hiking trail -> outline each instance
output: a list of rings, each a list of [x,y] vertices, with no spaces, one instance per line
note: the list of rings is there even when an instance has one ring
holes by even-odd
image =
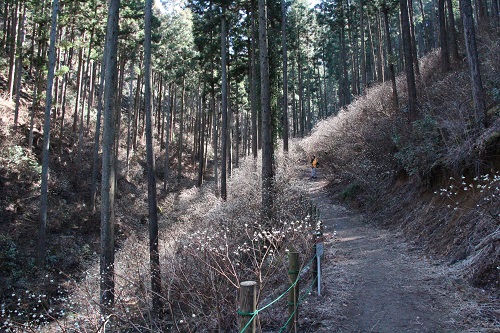
[[[477,305],[470,294],[469,289],[464,282],[449,275],[449,269],[446,265],[425,256],[419,248],[406,242],[400,234],[393,230],[386,230],[370,223],[366,217],[333,203],[325,190],[326,180],[311,181],[310,195],[314,203],[318,206],[325,229],[324,234],[325,253],[322,262],[322,296],[317,296],[316,292],[312,293],[301,306],[299,324],[302,332],[480,332],[479,319],[469,316]]]

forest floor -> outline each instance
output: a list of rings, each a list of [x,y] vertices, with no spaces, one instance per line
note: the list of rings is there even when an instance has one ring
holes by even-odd
[[[368,216],[351,211],[345,207],[335,204],[326,189],[327,181],[320,177],[311,182],[310,193],[312,199],[318,206],[325,229],[324,236],[324,258],[322,262],[322,284],[321,297],[314,293],[300,309],[299,322],[301,332],[499,332],[498,319],[488,318],[487,313],[498,313],[499,305],[494,303],[486,291],[474,288],[453,275],[452,268],[445,263],[434,258],[426,256],[418,245],[408,243],[397,230],[383,229],[373,223]]]

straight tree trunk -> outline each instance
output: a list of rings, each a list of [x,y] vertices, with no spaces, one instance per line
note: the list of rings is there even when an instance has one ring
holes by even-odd
[[[178,162],[177,179],[177,183],[180,187],[180,185],[182,174],[182,158],[184,127],[184,117],[185,109],[184,111],[185,101],[185,77],[183,77],[182,82],[181,98],[180,105],[180,111],[179,128],[178,151]]]
[[[399,108],[399,103],[396,83],[394,65],[393,61],[392,47],[390,35],[389,24],[388,10],[386,8],[383,12],[384,18],[384,23],[387,42],[388,65],[389,69],[389,73],[392,87],[393,99],[393,105],[396,110]]]
[[[213,148],[214,156],[213,167],[215,188],[215,192],[217,195],[219,194],[218,189],[218,110],[216,106],[215,93],[215,85],[214,80],[213,63],[212,66],[212,71],[211,90],[211,94],[212,116],[212,120],[213,132],[212,130],[213,138]]]
[[[104,55],[105,55],[104,68],[105,68],[104,77],[104,104],[102,158],[101,206],[101,241],[100,264],[100,304],[103,317],[110,314],[114,305],[115,296],[114,293],[114,256],[115,248],[114,237],[115,217],[114,211],[115,187],[115,166],[114,155],[115,140],[114,107],[116,102],[117,92],[117,55],[119,24],[118,26],[119,14],[120,0],[110,0],[108,6],[108,13],[106,39]]]
[[[265,0],[259,0],[259,39],[261,86],[261,100],[262,122],[262,217],[266,222],[271,222],[273,215],[273,155],[272,128],[270,97],[269,59],[268,52],[267,17],[267,9]]]
[[[38,241],[36,263],[39,268],[41,268],[45,265],[46,247],[46,231],[47,221],[48,199],[49,158],[50,140],[50,126],[52,103],[52,92],[55,69],[55,47],[57,28],[57,22],[58,8],[59,4],[58,0],[53,0],[52,7],[50,36],[48,74],[47,79],[46,97],[45,104],[44,135],[42,158],[41,190],[40,203],[40,219],[38,235]]]
[[[163,191],[167,194],[168,177],[169,165],[169,158],[170,136],[170,122],[173,105],[173,99],[174,91],[175,87],[173,83],[170,83],[169,88],[169,101],[167,107],[166,121],[165,130],[166,130],[165,137],[165,161],[164,174]]]
[[[221,28],[221,65],[222,87],[222,99],[221,103],[222,111],[221,144],[221,199],[225,201],[227,198],[227,152],[228,146],[227,142],[228,132],[228,89],[227,76],[226,33],[226,27],[225,6],[222,7]]]
[[[411,35],[411,48],[414,67],[415,74],[416,76],[420,76],[420,68],[418,59],[418,55],[415,28],[414,19],[413,0],[409,0],[408,2],[409,10],[410,27]]]
[[[150,270],[153,314],[156,319],[162,319],[163,306],[161,298],[161,277],[159,253],[158,236],[157,196],[156,193],[156,180],[154,162],[153,140],[152,107],[151,74],[151,31],[152,9],[152,0],[146,0],[145,5],[145,22],[144,61],[145,83],[145,93],[146,133],[147,174],[148,182],[149,241],[150,265]]]
[[[258,101],[257,97],[258,77],[258,65],[257,52],[258,32],[257,11],[257,7],[254,0],[252,0],[252,33],[251,74],[252,79],[251,90],[251,120],[252,124],[251,129],[252,145],[252,154],[254,159],[258,158],[257,157],[258,151],[258,126],[257,122],[258,116]]]
[[[22,63],[23,54],[22,45],[24,41],[25,29],[25,25],[26,7],[24,5],[22,14],[20,15],[19,24],[19,29],[17,41],[17,52],[18,54],[16,60],[16,98],[15,107],[14,124],[14,128],[17,129],[18,118],[20,105],[20,98],[22,89],[21,85],[23,68]]]
[[[282,35],[283,71],[283,93],[282,108],[283,116],[282,114],[283,137],[283,149],[286,154],[289,148],[288,147],[289,127],[288,116],[288,67],[287,44],[287,10],[285,0],[281,0],[282,22]]]
[[[99,160],[100,133],[101,131],[101,121],[103,105],[103,96],[105,85],[104,87],[105,82],[104,82],[106,70],[106,54],[104,54],[101,68],[100,83],[98,94],[96,122],[95,129],[94,137],[93,156],[93,160],[91,181],[91,185],[90,204],[92,208],[92,212],[95,212],[96,208],[97,179]],[[106,47],[103,51],[106,52]]]
[[[447,33],[446,29],[445,8],[445,0],[438,0],[438,11],[439,21],[440,37],[441,59],[441,70],[444,72],[448,72],[450,69],[450,64]]]
[[[201,126],[200,127],[199,149],[198,164],[198,176],[197,187],[201,187],[203,183],[203,178],[205,163],[204,164],[205,158],[205,129],[206,126],[204,110],[206,103],[206,96],[204,92],[201,98],[200,115]],[[202,90],[205,91],[205,89]]]
[[[366,94],[367,84],[366,56],[365,37],[365,36],[364,7],[363,9],[364,4],[363,0],[360,0],[360,21],[361,43],[361,53],[362,51],[361,58],[361,78],[362,94],[364,95]],[[325,106],[326,108],[326,104],[325,102]]]
[[[458,49],[457,34],[455,26],[455,20],[453,11],[453,7],[452,0],[446,0],[448,16],[448,28],[450,44],[450,50],[452,61],[456,64],[460,62],[460,57]]]
[[[477,127],[481,132],[487,125],[486,108],[484,98],[484,91],[481,78],[480,67],[475,34],[474,20],[472,14],[472,9],[471,0],[460,0],[460,7],[463,24],[466,49],[471,79],[472,95],[474,103],[475,117]]]
[[[401,18],[401,23],[403,38],[403,44],[405,64],[405,68],[407,81],[408,97],[409,119],[411,121],[415,121],[417,118],[417,96],[415,78],[414,70],[413,65],[413,59],[411,47],[411,38],[410,23],[409,19],[408,12],[407,0],[400,0]]]

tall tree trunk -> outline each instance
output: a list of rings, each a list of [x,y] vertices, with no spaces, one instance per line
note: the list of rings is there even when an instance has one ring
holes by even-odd
[[[452,60],[455,64],[460,62],[460,58],[458,49],[457,34],[455,26],[455,20],[453,11],[453,7],[452,0],[446,0],[447,5],[448,19],[448,28],[450,44],[450,51]]]
[[[219,195],[218,188],[218,108],[216,107],[215,92],[214,74],[213,63],[212,65],[212,69],[211,92],[211,97],[212,119],[212,124],[213,128],[212,132],[213,136],[213,151],[214,155],[213,168],[214,175],[215,191],[216,195]]]
[[[394,58],[392,52],[392,47],[390,35],[389,24],[388,9],[383,10],[385,31],[386,35],[387,43],[388,65],[389,69],[389,73],[392,87],[393,99],[393,105],[396,111],[399,107],[399,105],[397,89],[395,76],[394,63],[393,64]]]
[[[48,199],[49,158],[50,140],[50,126],[52,102],[52,92],[55,69],[55,47],[57,27],[58,0],[53,0],[52,7],[51,22],[48,71],[46,93],[45,108],[44,131],[44,137],[42,157],[41,191],[40,201],[40,219],[38,235],[38,241],[36,263],[38,267],[42,268],[45,264],[46,246],[46,231],[47,221]]]
[[[222,87],[222,99],[221,103],[222,111],[221,143],[221,199],[225,201],[227,198],[227,152],[228,144],[227,146],[228,128],[228,96],[227,71],[226,38],[226,27],[225,6],[222,7],[221,26],[221,65]]]
[[[415,75],[420,76],[420,68],[418,59],[418,55],[416,37],[414,19],[413,0],[409,0],[408,2],[409,10],[410,28],[411,34],[411,48],[414,67]]]
[[[257,122],[258,116],[258,101],[257,97],[258,77],[258,67],[257,50],[258,36],[257,7],[254,0],[252,0],[252,26],[251,69],[251,76],[252,80],[251,89],[251,122],[252,152],[253,158],[256,159],[258,152],[258,126]]]
[[[364,7],[363,9],[364,4],[363,0],[360,0],[360,21],[361,43],[361,53],[362,51],[361,58],[361,78],[362,94],[364,95],[366,94],[367,84],[366,56],[365,37],[365,36]],[[326,108],[326,104],[325,102],[325,106]]]
[[[447,34],[446,28],[445,9],[445,0],[438,0],[438,11],[439,21],[440,37],[441,59],[441,71],[446,72],[450,70],[450,65],[449,54]]]
[[[414,70],[413,65],[413,59],[411,47],[411,36],[407,2],[409,0],[400,0],[401,18],[401,23],[403,38],[403,43],[405,66],[406,75],[407,81],[408,97],[409,119],[411,121],[417,120],[417,96],[415,78]]]
[[[18,54],[16,60],[16,98],[15,107],[14,124],[14,128],[17,128],[18,119],[20,104],[20,99],[22,88],[21,90],[22,70],[23,69],[22,62],[23,54],[22,45],[24,41],[25,29],[25,25],[26,7],[24,5],[22,14],[20,14],[19,25],[19,29],[17,41],[17,52]]]
[[[285,0],[281,0],[282,22],[282,46],[283,52],[283,89],[282,110],[283,142],[283,149],[286,154],[288,151],[289,123],[288,118],[288,66],[287,43],[287,11],[286,4]]]
[[[91,182],[90,204],[94,213],[96,209],[97,178],[99,161],[100,131],[101,133],[101,121],[103,105],[103,96],[105,85],[104,87],[105,82],[104,82],[106,70],[106,55],[104,52],[103,59],[101,69],[100,81],[98,94],[96,122],[95,129],[94,137],[93,156],[93,160]],[[103,51],[106,52],[106,47]]]
[[[152,0],[146,0],[145,5],[145,22],[144,61],[145,83],[145,96],[146,130],[147,175],[148,181],[149,242],[150,267],[153,313],[157,319],[161,319],[163,306],[161,298],[161,278],[158,239],[157,195],[156,194],[156,180],[154,163],[152,117],[151,66],[151,30],[152,8]]]
[[[12,19],[12,23],[10,29],[10,34],[8,40],[10,39],[9,52],[9,63],[8,86],[8,92],[9,100],[13,100],[12,99],[14,92],[14,79],[16,68],[15,60],[16,48],[17,44],[16,43],[16,35],[18,31],[17,27],[18,23],[18,18],[19,4],[20,0],[15,0],[12,9],[12,13],[11,15]]]
[[[76,87],[77,93],[75,100],[75,105],[74,109],[73,120],[72,131],[74,136],[76,135],[78,119],[78,117],[80,102],[82,86],[83,68],[83,49],[81,46],[78,52],[78,60],[77,79],[77,83]]]
[[[129,94],[128,99],[127,122],[127,140],[126,163],[126,174],[128,175],[129,171],[130,161],[130,157],[132,137],[132,128],[131,130],[132,122],[132,118],[134,108],[133,107],[133,82],[135,77],[133,57],[130,61],[129,72]]]
[[[273,216],[273,153],[272,130],[272,123],[270,99],[270,89],[269,66],[267,26],[267,9],[265,0],[259,0],[259,30],[260,62],[261,84],[261,100],[262,122],[262,216],[264,220],[270,222]]]
[[[205,163],[204,164],[205,158],[205,151],[204,147],[205,141],[205,129],[206,125],[205,118],[205,113],[204,111],[206,103],[206,96],[203,92],[205,91],[205,86],[202,93],[201,101],[200,110],[200,118],[201,123],[200,130],[199,144],[198,167],[198,176],[197,187],[201,187],[203,183],[203,179]]]
[[[179,132],[178,145],[178,156],[177,185],[181,186],[180,185],[182,174],[182,157],[184,128],[185,98],[185,76],[183,76],[182,83],[181,97],[180,106]]]
[[[467,56],[470,72],[472,92],[472,95],[474,103],[475,117],[477,127],[481,132],[487,125],[486,108],[484,98],[484,92],[482,84],[477,47],[476,42],[474,22],[472,10],[471,0],[460,0],[460,8],[464,29],[465,41]]]
[[[166,130],[165,137],[165,161],[164,174],[163,191],[167,194],[168,177],[169,165],[169,159],[170,137],[170,121],[171,117],[170,116],[173,110],[173,98],[175,86],[173,83],[170,83],[169,88],[169,101],[167,107],[166,121],[165,130]]]
[[[119,25],[118,27],[120,0],[110,0],[109,3],[105,49],[104,53],[105,57],[104,66],[105,70],[103,131],[102,158],[101,206],[101,242],[100,265],[100,304],[104,316],[109,315],[114,305],[114,246],[114,238],[115,216],[114,212],[115,184],[115,174],[114,147],[115,140],[114,107],[116,102],[117,90],[117,59],[118,37]]]

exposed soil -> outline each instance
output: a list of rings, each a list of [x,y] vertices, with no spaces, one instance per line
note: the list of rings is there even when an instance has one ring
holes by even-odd
[[[324,239],[325,254],[322,263],[322,285],[321,296],[307,297],[308,302],[302,306],[300,314],[300,331],[307,332],[500,332],[499,315],[499,302],[482,290],[473,288],[463,281],[455,277],[450,266],[433,258],[425,256],[420,248],[405,241],[401,234],[393,230],[381,228],[371,223],[368,217],[350,211],[344,207],[334,204],[325,189],[326,181],[320,179],[312,182],[311,195],[314,202],[318,205],[325,228]]]

